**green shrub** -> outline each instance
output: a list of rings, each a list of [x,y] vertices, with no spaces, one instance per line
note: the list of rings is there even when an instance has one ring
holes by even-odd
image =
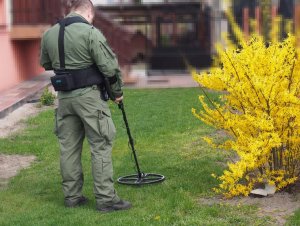
[[[54,104],[54,101],[56,97],[55,96],[48,88],[45,88],[42,94],[40,99],[40,103],[43,105],[49,106]]]

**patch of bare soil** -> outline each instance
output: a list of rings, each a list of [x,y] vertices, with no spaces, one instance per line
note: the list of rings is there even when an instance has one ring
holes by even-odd
[[[291,216],[300,206],[300,193],[295,193],[279,192],[281,193],[276,193],[272,196],[265,197],[261,198],[255,197],[238,197],[231,199],[222,199],[221,197],[205,198],[200,198],[199,203],[208,205],[221,204],[225,204],[234,206],[245,205],[254,205],[258,207],[258,217],[268,216],[275,221],[275,225],[282,226],[285,224],[287,217]]]
[[[254,205],[258,207],[258,217],[269,216],[275,223],[274,225],[283,226],[285,223],[287,218],[293,215],[296,210],[300,208],[300,180],[292,187],[291,187],[285,191],[276,193],[274,195],[265,197],[236,197],[232,199],[223,199],[222,197],[202,198],[199,199],[199,203],[202,204],[209,205],[222,204],[234,206],[245,205]],[[217,139],[216,140],[224,139],[228,138],[228,134],[223,130],[218,130],[210,136]],[[236,156],[232,156],[229,158],[234,160],[235,161],[239,158]],[[225,164],[226,160],[225,162],[221,162],[218,164]]]
[[[1,154],[0,157],[0,189],[5,187],[7,184],[10,178],[16,176],[18,172],[22,169],[29,167],[31,164],[36,158],[35,156],[31,156],[11,155],[5,155]]]
[[[24,119],[25,121],[28,117],[32,117],[35,116],[42,111],[45,110],[45,107],[37,107],[37,104],[30,103],[26,104],[25,104],[14,111],[5,117],[0,119],[0,138],[5,138],[17,132],[19,132],[23,130],[25,126]]]
[[[17,133],[21,132],[26,126],[24,122],[27,118],[35,116],[39,113],[48,107],[37,107],[37,103],[28,103],[20,107],[5,117],[0,120],[0,138],[5,138]],[[21,169],[29,167],[30,165],[36,158],[35,156],[8,155],[0,154],[0,189],[3,188],[7,185],[10,178],[16,176]]]

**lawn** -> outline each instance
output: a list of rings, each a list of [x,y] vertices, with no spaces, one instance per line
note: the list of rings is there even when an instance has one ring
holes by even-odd
[[[198,198],[214,196],[212,188],[217,185],[217,181],[211,177],[211,173],[221,173],[224,166],[225,157],[221,152],[213,150],[201,140],[201,136],[214,134],[214,129],[203,124],[191,114],[191,107],[200,108],[197,97],[202,92],[196,88],[184,89],[126,90],[125,91],[125,106],[129,122],[135,142],[140,165],[144,172],[160,173],[166,176],[166,180],[162,183],[140,187],[134,187],[116,184],[116,189],[121,197],[132,202],[133,206],[131,210],[104,214],[95,211],[95,204],[93,193],[89,146],[85,143],[83,153],[83,163],[85,175],[84,193],[90,200],[88,206],[68,210],[63,204],[63,195],[61,189],[61,179],[59,171],[59,150],[57,141],[53,131],[53,110],[45,111],[38,116],[28,120],[28,128],[20,134],[9,138],[0,140],[0,154],[31,154],[36,155],[38,160],[28,169],[24,170],[12,180],[7,188],[0,190],[0,225],[39,225],[88,225],[119,226],[179,225],[266,225],[270,223],[270,219],[256,216],[257,207],[251,206],[203,205]],[[126,132],[119,109],[112,103],[111,108],[117,131],[117,136],[113,150],[114,174],[115,178],[134,172],[134,165],[128,144]],[[211,98],[217,100],[218,94],[210,93]]]

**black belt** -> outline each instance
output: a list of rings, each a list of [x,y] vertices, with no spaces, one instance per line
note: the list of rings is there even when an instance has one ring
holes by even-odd
[[[51,77],[51,82],[53,86],[56,91],[69,91],[94,85],[99,85],[104,83],[104,81],[103,77],[99,71],[96,67],[97,66],[92,66],[90,67],[85,69],[73,70],[55,70],[55,76]]]

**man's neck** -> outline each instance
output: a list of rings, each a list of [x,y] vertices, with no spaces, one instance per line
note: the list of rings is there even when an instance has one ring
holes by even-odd
[[[76,10],[72,12],[75,13],[81,16],[89,22],[88,18],[88,14],[84,12]]]

